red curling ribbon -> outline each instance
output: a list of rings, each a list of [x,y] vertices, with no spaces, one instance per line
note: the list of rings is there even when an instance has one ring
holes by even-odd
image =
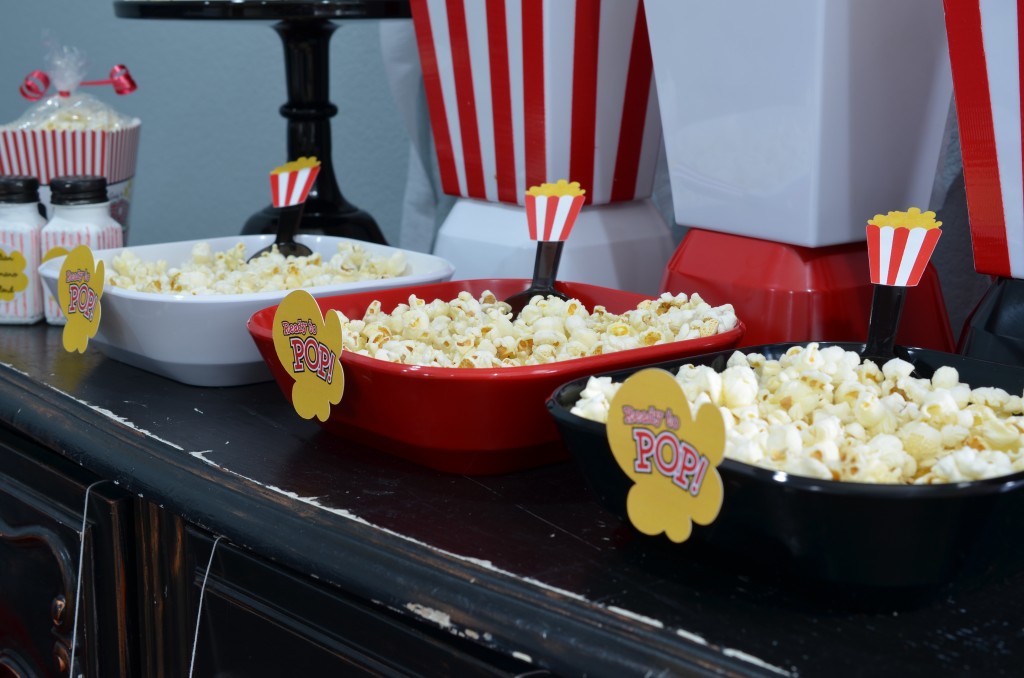
[[[136,90],[137,86],[126,66],[119,64],[111,69],[109,79],[104,80],[86,81],[81,82],[80,86],[91,86],[112,85],[116,94],[123,95],[130,94]],[[24,80],[19,89],[20,94],[25,98],[31,101],[37,101],[43,97],[49,86],[50,80],[45,72],[37,70],[29,74]],[[69,91],[58,91],[58,95],[65,97],[71,96]]]
[[[111,84],[116,94],[121,95],[129,94],[135,91],[137,87],[126,66],[120,64],[115,66],[111,69],[109,79],[105,80],[92,81],[82,82],[81,85],[102,85]]]
[[[19,89],[20,94],[25,98],[31,101],[36,101],[42,98],[48,88],[50,83],[49,78],[45,72],[37,70],[27,75]]]

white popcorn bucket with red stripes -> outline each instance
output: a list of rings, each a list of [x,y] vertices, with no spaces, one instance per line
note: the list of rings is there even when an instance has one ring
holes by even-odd
[[[588,205],[649,197],[661,135],[643,5],[637,0],[598,3],[587,0],[505,0],[484,3],[477,0],[412,0],[411,4],[443,189],[451,195],[522,205],[527,187],[564,178],[578,182],[586,192]]]
[[[1019,279],[1024,278],[1024,178],[1022,170],[1021,60],[1024,56],[1020,23],[1024,18],[1020,4],[1011,0],[945,0],[945,14],[974,256],[975,269],[979,273]]]
[[[510,258],[523,266],[520,275],[529,275],[535,251],[520,208],[518,227],[511,213],[498,206],[524,206],[526,188],[563,179],[580,183],[586,202],[561,258],[561,278],[573,270],[574,240],[583,229],[601,229],[610,249],[625,241],[623,252],[654,274],[640,286],[656,291],[661,270],[671,252],[672,238],[663,217],[643,204],[597,216],[606,205],[647,202],[651,194],[662,135],[642,2],[633,0],[597,3],[589,0],[501,0],[486,3],[475,0],[412,0],[411,7],[443,192],[461,198],[439,231],[434,253],[451,260],[460,279],[489,268],[488,276],[505,267]],[[617,287],[614,266],[604,269],[579,267],[590,275],[581,281]],[[458,221],[473,214],[476,223]]]
[[[112,217],[120,223],[127,235],[132,186],[136,171],[141,124],[137,121],[132,125],[116,130],[48,130],[0,129],[0,174],[8,175],[15,174],[34,176],[40,181],[40,201],[51,215],[49,182],[55,177],[74,175],[90,175],[103,176],[107,179]]]
[[[870,275],[872,284],[909,287],[918,286],[942,231],[937,228],[898,228],[869,224],[866,228]]]
[[[676,220],[684,225],[800,246],[816,247],[864,241],[864,215],[891,207],[929,204],[952,93],[941,6],[931,0],[803,0],[796,2],[677,0],[645,0]]]

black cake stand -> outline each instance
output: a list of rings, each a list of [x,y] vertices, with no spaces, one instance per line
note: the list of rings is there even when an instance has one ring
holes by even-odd
[[[366,212],[348,202],[341,193],[333,167],[330,120],[339,110],[329,99],[329,41],[336,27],[332,20],[409,18],[411,14],[408,0],[318,0],[314,2],[265,0],[154,0],[118,0],[113,3],[116,16],[124,18],[153,19],[237,20],[274,20],[273,28],[283,40],[288,100],[279,110],[287,120],[287,139],[288,159],[314,155],[322,162],[319,176],[307,199],[300,231],[353,238],[385,244],[385,239],[375,220]],[[244,234],[277,232],[277,210],[268,205],[248,219],[242,230]]]

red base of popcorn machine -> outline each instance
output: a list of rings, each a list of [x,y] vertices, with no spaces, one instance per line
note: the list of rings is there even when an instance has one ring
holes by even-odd
[[[812,248],[700,229],[691,228],[667,265],[661,291],[696,293],[713,305],[731,303],[747,327],[741,346],[795,341],[860,341],[866,339],[872,294],[867,249],[863,242]],[[930,264],[918,285],[910,289],[896,340],[898,344],[952,352],[955,345],[937,274]]]

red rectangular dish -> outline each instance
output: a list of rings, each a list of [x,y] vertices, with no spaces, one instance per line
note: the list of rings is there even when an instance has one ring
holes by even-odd
[[[708,337],[627,350],[542,365],[495,368],[447,368],[398,364],[343,351],[339,358],[345,377],[345,390],[341,402],[333,408],[323,428],[336,435],[443,471],[475,475],[502,473],[541,465],[567,458],[568,454],[544,403],[558,385],[582,376],[730,348],[740,341],[744,328],[741,322],[734,329]],[[500,300],[528,287],[529,279],[485,279],[456,281],[319,298],[321,313],[335,308],[351,319],[362,318],[371,301],[380,300],[382,311],[389,312],[414,295],[429,302],[435,299],[449,301],[465,290],[477,297],[488,289]],[[276,305],[255,313],[248,322],[248,330],[286,398],[291,398],[292,377],[281,365],[275,353],[271,331]],[[601,304],[614,313],[624,313],[649,296],[580,283],[556,283],[558,290],[582,302],[589,309]]]

